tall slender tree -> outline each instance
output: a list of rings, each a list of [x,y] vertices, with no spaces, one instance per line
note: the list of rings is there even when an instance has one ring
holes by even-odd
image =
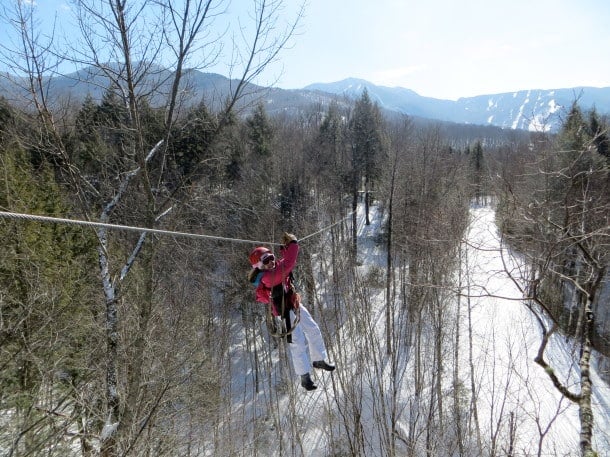
[[[480,140],[476,142],[469,155],[471,171],[471,177],[475,201],[478,205],[484,191],[485,170],[486,171],[485,161],[483,151],[483,147]]]
[[[378,105],[371,100],[366,87],[360,98],[355,105],[353,114],[350,121],[350,132],[352,148],[352,191],[356,197],[362,180],[363,181],[366,225],[370,225],[369,211],[371,183],[380,175],[380,165],[386,152],[384,122]]]

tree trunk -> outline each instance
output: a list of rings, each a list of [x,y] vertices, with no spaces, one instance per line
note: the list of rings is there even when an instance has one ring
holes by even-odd
[[[113,457],[117,454],[116,443],[116,431],[119,421],[120,400],[118,392],[118,376],[117,372],[118,356],[118,326],[117,291],[110,275],[106,248],[108,242],[106,229],[99,229],[98,236],[100,244],[98,248],[103,288],[105,297],[106,348],[106,421],[100,437],[100,456],[105,457]]]
[[[143,249],[140,258],[144,277],[143,281],[142,296],[138,296],[138,307],[137,326],[134,330],[134,340],[132,345],[129,349],[130,356],[127,362],[127,380],[124,418],[120,426],[130,427],[136,424],[138,420],[140,407],[143,375],[145,368],[144,364],[146,359],[145,355],[148,339],[149,324],[152,313],[154,289],[153,270],[153,250],[152,237]]]
[[[588,295],[585,305],[585,316],[583,332],[583,343],[582,354],[580,359],[581,381],[581,398],[579,404],[579,416],[581,425],[580,438],[580,446],[583,457],[587,457],[596,455],[593,449],[592,442],[594,417],[591,404],[592,390],[592,380],[590,376],[590,363],[592,347],[591,341],[591,337],[594,325],[594,315],[592,309],[592,299],[595,295],[598,286],[605,274],[605,269],[598,273],[598,281],[593,287],[593,292]]]
[[[459,362],[460,348],[460,325],[461,317],[460,313],[461,309],[461,294],[458,292],[457,297],[455,327],[454,354],[453,383],[453,395],[454,419],[456,427],[456,439],[458,447],[458,457],[464,456],[464,447],[462,434],[462,416],[460,402],[460,385],[459,372],[460,366]],[[463,243],[458,249],[458,289],[461,290],[462,286],[462,271],[463,265],[462,261]]]
[[[357,229],[358,231],[357,222],[357,211],[358,197],[358,193],[357,189],[353,191],[352,200],[352,255],[355,262],[357,255]]]
[[[365,223],[367,226],[370,225],[369,208],[370,203],[369,198],[370,198],[369,191],[369,180],[368,176],[365,176],[364,184],[365,186],[364,200],[365,208]]]
[[[386,270],[386,352],[388,355],[392,354],[393,315],[392,297],[391,292],[393,272],[392,257],[392,234],[394,182],[395,174],[393,171],[390,187],[390,193],[388,205],[387,237],[386,250],[387,255]],[[397,169],[395,165],[394,170]]]

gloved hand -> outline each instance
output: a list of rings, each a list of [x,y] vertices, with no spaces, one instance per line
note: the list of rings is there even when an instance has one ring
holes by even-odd
[[[283,235],[281,241],[282,245],[287,246],[293,241],[297,241],[297,237],[293,234],[286,232],[285,231]]]

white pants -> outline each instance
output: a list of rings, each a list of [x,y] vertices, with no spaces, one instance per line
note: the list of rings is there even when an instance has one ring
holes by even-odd
[[[327,352],[320,329],[306,308],[301,304],[299,308],[300,312],[300,321],[294,329],[292,335],[292,341],[289,345],[294,369],[297,375],[302,375],[310,372],[311,366],[311,361],[325,360],[327,357]],[[290,317],[293,323],[296,318],[294,312],[290,310]]]

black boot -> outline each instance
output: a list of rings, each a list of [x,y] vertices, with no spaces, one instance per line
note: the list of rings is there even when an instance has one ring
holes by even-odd
[[[334,371],[336,367],[327,363],[323,360],[319,360],[321,361],[314,361],[313,363],[313,367],[318,369],[322,369],[326,371]]]
[[[313,382],[311,378],[309,373],[308,373],[301,375],[301,384],[307,391],[315,390],[317,387]]]

